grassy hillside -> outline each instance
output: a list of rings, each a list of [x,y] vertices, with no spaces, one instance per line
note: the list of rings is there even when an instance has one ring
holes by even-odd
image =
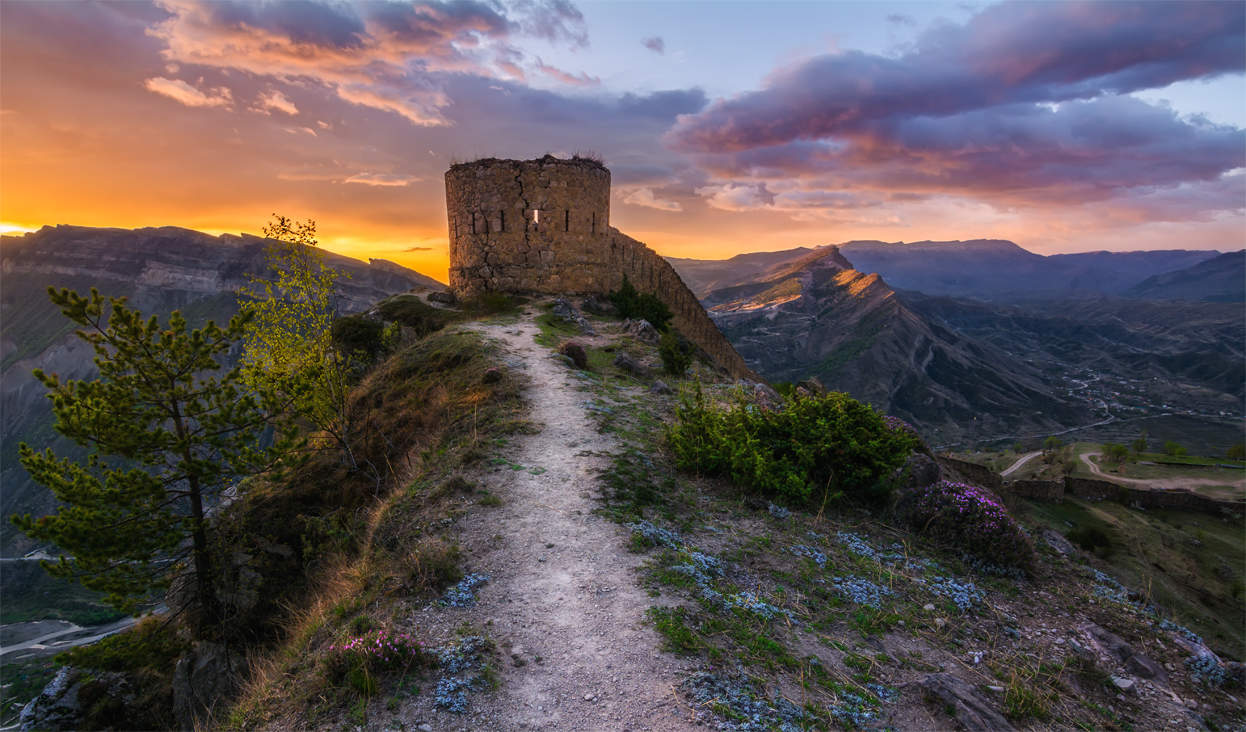
[[[205,726],[232,729],[305,728],[517,727],[533,714],[567,728],[612,709],[644,719],[657,708],[634,709],[609,675],[639,673],[618,665],[625,651],[639,650],[659,691],[687,723],[729,729],[937,729],[961,725],[1122,729],[1243,723],[1232,669],[1199,658],[1189,639],[1200,633],[1226,659],[1241,658],[1242,536],[1211,518],[1164,512],[1141,513],[1109,504],[1022,504],[1013,512],[1037,561],[1008,567],[983,559],[980,547],[910,522],[892,503],[778,489],[766,470],[732,480],[680,469],[667,430],[689,414],[684,401],[699,390],[708,406],[737,404],[757,431],[734,441],[743,466],[765,449],[775,471],[787,463],[774,437],[792,405],[758,387],[728,382],[702,360],[681,376],[662,373],[656,348],[608,317],[589,318],[595,335],[552,315],[528,311],[430,331],[391,355],[365,376],[352,396],[362,427],[361,453],[382,470],[380,476],[345,472],[339,461],[321,458],[287,483],[257,486],[221,521],[221,542],[251,559],[238,594],[257,597],[240,615],[238,638],[251,648],[249,669],[237,694],[221,699]],[[637,614],[606,617],[598,627],[614,653],[586,660],[607,682],[575,697],[524,696],[533,680],[567,672],[587,639],[546,632],[540,652],[518,648],[500,629],[525,617],[525,599],[575,609],[577,597],[616,597],[625,588],[603,585],[596,572],[623,557],[638,566]],[[556,425],[534,420],[533,392],[559,398],[613,445],[608,455],[592,451],[588,435],[570,435],[534,461],[516,461],[517,446],[534,444]],[[524,532],[523,567],[541,580],[515,602],[476,602],[506,578],[484,572],[496,549]],[[557,496],[511,490],[561,461],[568,479],[544,487],[584,495],[593,514],[566,523]],[[874,434],[860,421],[811,426],[832,441],[849,438],[842,425],[864,430],[850,439],[869,441],[908,428],[892,420]],[[592,533],[576,574],[565,568],[567,535],[542,532],[547,523]],[[1093,527],[1109,537],[1098,553],[1071,548],[1055,536]],[[922,469],[920,458],[906,472],[879,480],[903,498],[923,490],[904,481]],[[556,354],[569,339],[584,346],[583,366]],[[535,389],[533,357],[560,386]],[[521,500],[534,501],[526,515],[507,512]],[[531,525],[507,524],[501,515],[522,515]],[[400,309],[426,317],[425,307],[406,302]],[[498,709],[497,700],[519,698],[524,705]],[[604,466],[597,478],[573,464]],[[673,684],[664,684],[661,669],[678,670]],[[859,459],[846,452],[837,470]],[[169,683],[167,664],[152,669]]]

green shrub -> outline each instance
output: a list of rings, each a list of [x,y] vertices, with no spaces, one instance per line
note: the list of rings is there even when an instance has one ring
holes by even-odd
[[[171,671],[178,657],[189,649],[189,645],[177,637],[176,628],[164,618],[152,616],[142,620],[131,628],[101,640],[93,644],[76,647],[56,655],[55,660],[58,665],[103,671],[131,672],[142,669],[160,672]]]
[[[846,495],[856,499],[885,500],[893,486],[892,477],[918,443],[910,434],[889,429],[874,409],[839,392],[816,395],[793,394],[780,410],[766,411],[748,402],[741,392],[732,406],[720,407],[707,403],[698,385],[693,395],[684,393],[676,410],[676,418],[667,435],[679,468],[726,477],[765,496],[782,498],[803,505]]]
[[[1095,553],[1105,557],[1110,556],[1113,549],[1113,543],[1109,533],[1099,526],[1080,526],[1069,531],[1066,535],[1069,541],[1086,551]]]
[[[648,293],[638,293],[625,274],[619,290],[609,293],[608,297],[617,310],[621,318],[644,319],[660,331],[666,330],[673,315],[669,308],[657,297]]]
[[[993,565],[1029,570],[1033,567],[1034,549],[1028,538],[997,497],[981,487],[945,480],[934,484],[905,491],[898,501],[895,510],[900,519],[915,531],[964,554]]]
[[[511,313],[517,311],[521,303],[519,299],[505,293],[497,292],[486,292],[464,301],[460,304],[463,310],[476,315],[493,315]]]
[[[382,323],[362,315],[351,315],[338,318],[333,322],[331,333],[332,342],[339,352],[347,356],[360,355],[372,361],[384,350],[384,327]]]
[[[1168,455],[1175,457],[1180,457],[1187,454],[1186,448],[1174,441],[1166,441],[1164,444],[1164,452]]]
[[[415,331],[418,337],[423,337],[442,328],[454,317],[453,313],[429,305],[416,296],[408,294],[401,294],[389,298],[379,304],[377,309],[384,320],[398,323]]]
[[[692,356],[689,349],[672,329],[668,329],[661,337],[658,346],[659,355],[666,373],[677,376],[681,376],[686,372],[692,361]]]

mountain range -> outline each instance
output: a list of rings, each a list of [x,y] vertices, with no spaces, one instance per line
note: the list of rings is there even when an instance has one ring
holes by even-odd
[[[867,242],[741,255],[727,260],[670,259],[747,362],[769,380],[792,381],[815,375],[828,387],[844,391],[913,422],[936,443],[1033,437],[1091,426],[1100,429],[1146,429],[1190,441],[1189,418],[1177,424],[1170,419],[1178,412],[1199,422],[1198,437],[1207,449],[1222,449],[1241,436],[1231,419],[1241,415],[1246,377],[1246,319],[1239,304],[1246,289],[1241,254],[1183,251],[1072,254],[1043,257],[1004,240],[902,244]]]
[[[1126,252],[1092,252],[1044,256],[1028,251],[1010,241],[985,239],[962,241],[928,241],[912,242],[850,241],[835,246],[859,271],[881,274],[894,289],[1002,302],[1104,296],[1189,299],[1216,301],[1242,301],[1246,296],[1245,278],[1233,279],[1231,256],[1212,251],[1170,250]],[[724,260],[668,259],[697,295],[752,279],[831,245],[744,254]],[[1188,269],[1189,281],[1213,276],[1218,285],[1208,292],[1198,293],[1196,289],[1163,293],[1137,289],[1151,277],[1172,277]]]

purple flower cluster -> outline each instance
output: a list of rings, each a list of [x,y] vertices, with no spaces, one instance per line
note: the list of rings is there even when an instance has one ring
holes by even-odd
[[[883,424],[890,430],[894,432],[906,433],[921,439],[915,428],[904,420],[894,416],[888,415],[882,417]]]
[[[401,670],[425,661],[427,657],[417,640],[408,633],[392,633],[384,629],[374,631],[339,644],[330,645],[327,650],[330,665],[338,669],[365,668],[370,671],[391,670]]]
[[[996,497],[988,491],[977,486],[945,480],[925,487],[914,489],[903,495],[897,505],[897,511],[914,529],[970,555],[987,559],[994,563],[1026,569],[1033,565],[1033,548],[1028,537]]]

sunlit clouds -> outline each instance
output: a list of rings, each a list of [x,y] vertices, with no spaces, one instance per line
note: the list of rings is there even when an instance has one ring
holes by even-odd
[[[233,101],[231,91],[225,87],[218,87],[202,90],[180,79],[169,79],[162,77],[155,77],[144,80],[145,88],[152,92],[165,96],[187,106],[194,107],[225,107],[231,105]]]
[[[484,156],[601,155],[613,174],[612,223],[669,255],[705,257],[857,239],[893,240],[1006,238],[1039,252],[1153,248],[1241,248],[1246,220],[1246,136],[1243,119],[1203,116],[1199,100],[1245,93],[1246,7],[1239,3],[1008,3],[967,10],[960,6],[844,5],[732,5],[746,27],[695,33],[686,18],[707,16],[713,6],[669,4],[670,23],[638,6],[576,5],[566,0],[403,2],[211,2],[156,0],[115,4],[0,3],[0,219],[15,230],[57,223],[117,226],[178,225],[214,232],[257,231],[273,212],[317,220],[324,245],[348,255],[389,259],[443,278],[447,264],[443,174],[452,161]],[[802,12],[828,22],[823,47],[780,40],[808,31]],[[758,72],[747,85],[720,69],[744,56]],[[634,25],[604,11],[636,7]],[[755,43],[715,42],[714,36],[756,38]]]

